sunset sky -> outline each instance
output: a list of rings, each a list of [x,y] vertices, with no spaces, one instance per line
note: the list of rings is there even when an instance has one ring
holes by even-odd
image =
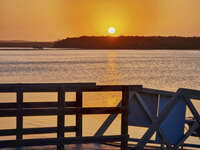
[[[147,36],[152,35],[159,35],[166,36],[170,35],[187,36],[200,36],[200,0],[0,0],[0,40],[23,40],[46,41],[51,41],[61,39],[67,37],[87,35],[101,36],[108,35],[108,28],[113,26],[116,30],[115,35],[143,35]]]

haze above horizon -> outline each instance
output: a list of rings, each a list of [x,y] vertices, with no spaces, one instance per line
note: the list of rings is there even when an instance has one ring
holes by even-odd
[[[116,30],[114,36],[127,35],[140,35],[150,36],[155,35],[168,36],[172,35],[183,36],[200,36],[200,19],[199,15],[200,5],[200,0],[152,0],[154,1],[146,0],[100,0],[102,1],[96,0],[41,0],[0,0],[0,40],[23,40],[52,41],[63,38],[86,35],[91,36],[105,36],[109,35],[108,30],[109,27],[114,27]]]

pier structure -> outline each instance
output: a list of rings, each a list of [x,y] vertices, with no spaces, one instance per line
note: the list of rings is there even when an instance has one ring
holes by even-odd
[[[121,150],[135,149],[140,150],[144,149],[148,143],[159,144],[162,149],[171,149],[175,150],[181,147],[191,147],[200,148],[200,145],[196,144],[185,143],[185,141],[189,136],[193,136],[196,131],[200,128],[200,116],[191,99],[200,100],[200,91],[187,89],[178,89],[177,92],[171,92],[144,88],[140,85],[96,85],[96,83],[48,83],[44,84],[0,84],[0,93],[16,93],[16,103],[0,103],[0,117],[16,117],[16,129],[0,129],[0,136],[16,136],[16,140],[6,140],[0,141],[0,148],[32,146],[57,145],[57,150],[64,150],[64,144],[96,143],[105,144],[113,144],[117,143]],[[92,107],[83,107],[83,93],[92,92],[112,92],[114,91],[121,92],[122,98],[119,104],[115,107],[100,107],[96,106]],[[83,115],[91,115],[94,114],[111,114],[108,117],[93,136],[83,136]],[[57,116],[57,126],[53,127],[39,128],[23,128],[23,116]],[[52,92],[57,93],[57,102],[24,102],[23,97],[25,92]],[[104,135],[105,131],[107,130],[118,114],[121,114],[121,134],[117,135]],[[128,126],[135,126],[148,128],[145,134],[140,138],[133,138],[129,137]],[[57,138],[24,139],[22,135],[37,134],[45,134],[47,133],[57,133]],[[65,126],[65,115],[75,115],[76,117],[75,126]],[[76,92],[76,101],[72,102],[67,102],[64,95],[68,92]],[[193,120],[187,120],[186,115],[186,108],[190,110],[193,116]],[[74,137],[65,137],[65,132],[74,132],[76,136]],[[188,131],[184,132],[184,128],[185,124],[190,124],[190,127]],[[128,143],[130,141],[138,142],[131,148]],[[156,134],[155,140],[151,140],[151,137]]]

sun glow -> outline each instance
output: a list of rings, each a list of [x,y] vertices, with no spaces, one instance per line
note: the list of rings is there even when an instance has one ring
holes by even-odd
[[[109,35],[110,34],[114,34],[116,31],[114,27],[109,27],[108,30]]]

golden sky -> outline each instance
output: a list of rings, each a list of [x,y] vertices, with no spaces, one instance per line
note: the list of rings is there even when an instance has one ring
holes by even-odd
[[[170,35],[187,36],[200,36],[200,0],[0,0],[0,40],[24,40],[49,41],[61,39],[67,37],[86,35],[93,35],[97,36],[108,35],[107,29],[111,26],[116,28],[115,36],[122,35],[143,35],[147,36],[152,35],[159,35],[166,36]]]

